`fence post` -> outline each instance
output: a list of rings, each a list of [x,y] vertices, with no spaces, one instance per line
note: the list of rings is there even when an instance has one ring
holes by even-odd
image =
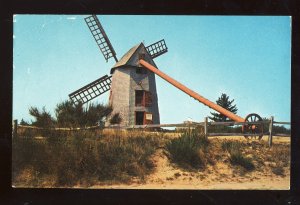
[[[270,119],[269,129],[269,133],[268,144],[270,148],[272,145],[273,130],[273,124],[274,118],[272,115]]]
[[[208,136],[207,130],[208,132],[207,128],[208,124],[208,119],[206,116],[204,119],[204,133],[206,140],[208,137]]]
[[[13,127],[13,137],[17,137],[18,121],[19,120],[14,120]]]

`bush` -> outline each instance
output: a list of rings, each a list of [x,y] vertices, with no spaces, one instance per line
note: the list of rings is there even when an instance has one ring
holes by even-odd
[[[222,142],[221,146],[223,151],[228,151],[229,153],[239,151],[242,146],[242,143],[238,141],[230,141],[226,140]]]
[[[45,107],[43,107],[41,111],[36,107],[30,107],[29,110],[29,114],[35,118],[35,121],[32,122],[32,125],[40,127],[54,127],[55,123],[55,121],[49,112],[46,111]]]
[[[183,167],[184,168],[204,168],[206,164],[205,153],[209,144],[209,141],[205,138],[203,134],[200,135],[194,132],[190,133],[186,133],[182,134],[179,138],[175,138],[170,141],[166,144],[166,148],[170,155],[171,161],[178,164],[178,165]]]
[[[101,121],[106,117],[112,112],[112,108],[110,106],[106,106],[101,104],[95,104],[91,103],[85,106],[81,103],[76,103],[67,100],[63,102],[58,104],[57,105],[55,110],[57,121],[58,126],[63,127],[72,127],[92,126]]]
[[[235,165],[239,165],[246,169],[247,170],[253,170],[255,168],[251,158],[245,157],[241,152],[237,151],[238,152],[231,152],[230,155],[230,160],[231,164]]]
[[[115,113],[111,118],[110,121],[109,119],[110,124],[120,124],[122,120],[122,119],[119,113]]]
[[[253,170],[255,167],[251,158],[243,156],[243,155],[241,151],[242,145],[242,143],[238,141],[229,141],[225,140],[227,141],[222,142],[221,146],[224,151],[228,151],[230,155],[229,159],[231,164],[234,165],[238,165],[246,169],[247,170]]]

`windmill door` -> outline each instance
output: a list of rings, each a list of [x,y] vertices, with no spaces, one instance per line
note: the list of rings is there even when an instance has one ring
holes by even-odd
[[[138,125],[151,124],[153,124],[152,113],[141,111],[136,111],[135,116],[136,123],[134,124]]]

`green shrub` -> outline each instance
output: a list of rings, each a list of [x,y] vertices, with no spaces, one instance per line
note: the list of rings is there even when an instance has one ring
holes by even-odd
[[[118,113],[116,113],[111,117],[110,121],[109,119],[110,124],[120,124],[122,120],[121,115]]]
[[[206,164],[205,153],[209,144],[209,141],[202,134],[200,135],[194,132],[190,133],[183,133],[180,137],[172,139],[166,144],[166,148],[170,155],[171,160],[184,168],[204,168]]]
[[[63,127],[73,127],[92,126],[101,121],[112,112],[112,108],[110,106],[106,106],[101,104],[96,104],[90,103],[84,106],[82,103],[75,103],[72,101],[67,100],[65,101],[60,103],[56,106],[55,110],[57,121],[58,126]]]
[[[230,163],[233,165],[237,165],[241,166],[247,170],[253,170],[255,167],[251,158],[243,156],[241,149],[243,144],[241,142],[237,141],[230,141],[224,140],[226,141],[222,142],[221,146],[224,151],[228,151],[230,155],[229,160],[230,158]]]
[[[242,143],[238,141],[230,141],[226,140],[222,142],[221,146],[223,151],[228,151],[230,153],[233,151],[239,151],[242,146]]]
[[[239,165],[246,169],[247,170],[253,170],[255,168],[251,158],[243,156],[243,154],[239,151],[235,152],[231,152],[230,155],[230,160],[231,164],[235,165]]]

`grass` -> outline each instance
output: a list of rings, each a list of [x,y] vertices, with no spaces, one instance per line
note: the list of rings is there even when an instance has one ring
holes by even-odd
[[[181,134],[180,137],[172,139],[166,144],[166,149],[168,152],[170,156],[171,161],[175,163],[184,168],[203,168],[206,166],[207,160],[205,154],[208,150],[209,142],[202,134],[198,134],[194,132],[189,133],[188,132]]]
[[[271,149],[270,152],[270,158],[269,156],[270,161],[276,162],[275,163],[275,165],[271,166],[271,168],[272,172],[276,175],[283,176],[285,175],[284,167],[289,167],[290,161],[290,148],[287,146],[279,146],[278,144],[274,144]]]
[[[237,141],[230,141],[224,140],[226,141],[222,142],[221,146],[223,150],[223,151],[227,151],[230,155],[229,159],[231,164],[233,165],[237,165],[242,167],[249,171],[252,170],[256,169],[255,168],[252,158],[244,156],[244,155],[241,150],[243,148],[243,144],[241,142]]]
[[[120,137],[116,135],[105,136],[101,135],[94,135],[91,131],[73,133],[67,137],[50,136],[38,140],[31,137],[19,138],[13,138],[13,180],[15,185],[22,184],[25,186],[41,187],[45,186],[50,187],[65,187],[78,185],[83,186],[90,186],[96,181],[129,182],[132,177],[136,177],[142,180],[153,170],[154,166],[150,158],[155,151],[159,144],[157,138],[152,136],[146,136]],[[51,178],[46,185],[40,182]]]
[[[157,148],[163,148],[168,154],[170,161],[175,164],[180,168],[193,172],[198,171],[205,173],[212,174],[209,170],[216,163],[228,163],[233,171],[237,171],[241,174],[251,171],[260,172],[270,172],[280,176],[284,176],[286,171],[289,167],[290,161],[290,149],[289,145],[274,143],[273,147],[269,148],[262,142],[251,141],[251,143],[244,141],[213,139],[207,140],[201,132],[192,131],[181,134],[177,133],[170,135],[168,133],[135,131],[127,131],[115,129],[105,130],[66,131],[32,132],[29,129],[17,138],[13,138],[12,163],[12,169],[13,184],[17,187],[88,187],[99,184],[129,183],[133,181],[131,180],[145,182],[147,176],[153,172],[155,165],[153,164],[152,157]],[[181,176],[177,173],[172,179],[174,180]]]

